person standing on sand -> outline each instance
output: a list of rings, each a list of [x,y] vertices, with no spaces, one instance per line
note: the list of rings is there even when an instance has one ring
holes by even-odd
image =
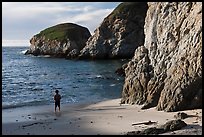
[[[55,103],[55,113],[56,111],[57,105],[59,109],[59,113],[60,111],[60,103],[61,95],[60,95],[58,90],[56,90],[55,93],[56,93],[54,97]]]

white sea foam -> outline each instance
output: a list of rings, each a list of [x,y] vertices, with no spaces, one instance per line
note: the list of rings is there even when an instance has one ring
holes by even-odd
[[[102,75],[97,75],[96,78],[102,78]]]
[[[22,51],[19,53],[25,54],[27,50],[27,49]]]
[[[48,55],[45,55],[42,57],[48,57],[48,58],[52,56]]]
[[[115,86],[117,84],[110,84],[110,86]]]

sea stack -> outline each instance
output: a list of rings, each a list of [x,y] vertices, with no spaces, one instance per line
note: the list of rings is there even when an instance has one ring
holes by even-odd
[[[42,31],[38,34],[33,36],[30,41],[31,44],[29,50],[24,54],[32,54],[36,56],[41,55],[49,55],[54,57],[58,57],[72,59],[77,57],[80,51],[85,45],[86,42],[91,35],[88,29],[79,25],[71,23],[66,23],[62,24],[59,24],[55,26],[50,27]]]

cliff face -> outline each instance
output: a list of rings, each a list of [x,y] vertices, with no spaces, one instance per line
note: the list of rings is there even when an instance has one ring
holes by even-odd
[[[119,5],[118,5],[116,9],[108,16],[107,16],[99,27],[95,30],[94,35],[90,37],[86,43],[86,45],[80,53],[79,57],[83,59],[86,58],[96,59],[117,58],[130,58],[134,56],[134,52],[137,47],[142,45],[144,42],[144,20],[146,15],[147,7],[147,3],[139,2],[126,2]]]
[[[74,58],[77,57],[80,51],[85,45],[86,42],[91,35],[88,29],[84,27],[80,26],[76,24],[68,23],[64,23],[66,24],[60,24],[46,29],[42,31],[38,34],[32,37],[30,41],[31,45],[29,50],[25,53],[28,54],[32,54],[36,56],[39,55],[50,55],[56,57],[70,58]]]
[[[200,108],[202,107],[202,2],[185,2],[181,3],[175,2],[167,3],[169,2],[154,2],[156,3],[148,2],[148,9],[144,27],[145,33],[145,41],[144,46],[138,47],[133,58],[129,63],[125,71],[126,76],[122,94],[122,98],[121,103],[140,104],[144,104],[143,109],[154,107],[156,106],[157,110],[176,111],[187,109]]]

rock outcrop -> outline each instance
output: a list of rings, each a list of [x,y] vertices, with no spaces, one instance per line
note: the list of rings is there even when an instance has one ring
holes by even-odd
[[[143,45],[144,41],[144,22],[147,10],[148,7],[146,2],[124,2],[117,6],[113,12],[108,16],[107,16],[99,27],[95,30],[94,35],[89,38],[86,44],[86,45],[80,53],[79,58],[82,59],[103,59],[124,58],[131,58],[134,56],[134,52],[137,47]]]
[[[141,131],[131,131],[126,134],[129,135],[156,135],[171,131],[179,130],[188,125],[183,121],[179,119],[177,120],[171,120],[167,122],[163,125],[161,125],[158,127],[152,127],[145,129]]]
[[[60,24],[46,29],[42,31],[38,34],[32,37],[30,41],[31,45],[29,49],[25,54],[32,54],[36,56],[41,55],[48,55],[56,57],[69,58],[69,59],[74,58],[76,58],[80,52],[80,50],[84,47],[86,42],[91,35],[88,29],[79,25],[71,23],[63,23],[65,24]]]
[[[136,49],[134,57],[128,64],[125,70],[125,83],[123,89],[121,103],[139,104],[144,105],[142,109],[145,109],[156,106],[156,110],[175,111],[198,108],[202,108],[202,2],[197,2],[148,2],[148,9],[144,27],[145,33],[145,41],[144,46],[141,46]]]

